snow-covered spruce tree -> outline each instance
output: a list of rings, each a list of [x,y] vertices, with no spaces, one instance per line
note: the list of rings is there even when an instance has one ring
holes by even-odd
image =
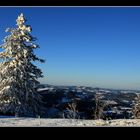
[[[0,66],[0,112],[6,113],[10,113],[14,114],[18,116],[33,117],[40,116],[41,114],[41,108],[42,102],[41,97],[34,88],[40,83],[37,80],[38,78],[43,76],[41,70],[34,65],[33,62],[37,60],[37,61],[44,62],[44,60],[39,58],[35,55],[33,50],[39,47],[39,46],[32,42],[36,40],[36,39],[30,35],[31,30],[30,26],[25,24],[26,20],[23,15],[22,13],[16,20],[17,24],[17,28],[10,28],[6,29],[6,32],[10,32],[10,36],[9,34],[4,40],[4,44],[0,46],[3,50],[0,54],[1,61]]]

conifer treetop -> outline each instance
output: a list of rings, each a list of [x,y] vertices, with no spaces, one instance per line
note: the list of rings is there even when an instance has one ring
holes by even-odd
[[[17,24],[15,25],[17,25],[19,29],[26,31],[31,32],[31,27],[27,25],[25,25],[23,24],[27,21],[26,20],[22,12],[19,17],[18,15],[17,21],[16,19]]]

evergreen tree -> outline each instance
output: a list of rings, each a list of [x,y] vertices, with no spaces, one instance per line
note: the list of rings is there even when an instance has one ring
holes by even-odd
[[[32,42],[36,40],[36,38],[32,37],[30,33],[32,29],[31,28],[30,26],[25,24],[26,20],[23,15],[22,13],[17,19],[16,22],[17,28],[8,28],[7,27],[6,32],[10,32],[10,36],[9,34],[4,40],[4,45],[3,43],[0,47],[4,50],[0,53],[1,62],[0,63],[0,112],[8,113],[7,112],[14,114],[18,116],[32,116],[34,117],[41,114],[41,108],[42,102],[41,97],[34,88],[39,84],[38,77],[43,77],[42,72],[39,68],[32,63],[35,61],[39,61],[43,63],[44,61],[45,60],[39,58],[35,55],[33,50],[37,48],[39,48],[39,46]]]

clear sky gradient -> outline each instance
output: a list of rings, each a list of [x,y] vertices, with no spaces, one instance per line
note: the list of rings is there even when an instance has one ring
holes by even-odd
[[[0,42],[6,36],[5,29],[8,27],[15,27],[16,22],[15,21],[17,17],[20,13],[23,13],[27,19],[27,24],[31,25],[33,29],[32,35],[39,39],[35,42],[40,45],[40,49],[34,52],[40,57],[46,59],[46,63],[42,64],[36,63],[42,70],[44,74],[44,78],[39,80],[43,83],[58,85],[82,85],[87,86],[108,88],[123,89],[140,89],[140,7],[94,7],[45,7],[41,8],[37,7],[0,7]]]

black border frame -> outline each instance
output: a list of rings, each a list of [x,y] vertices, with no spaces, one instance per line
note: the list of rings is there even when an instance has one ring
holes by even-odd
[[[73,139],[77,138],[79,139],[81,137],[85,139],[94,139],[98,138],[98,139],[102,137],[103,139],[107,138],[108,139],[112,139],[116,138],[121,139],[119,138],[124,138],[132,136],[133,140],[138,134],[138,133],[135,128],[134,130],[133,128],[135,135],[133,133],[132,129],[128,127],[127,129],[125,128],[115,127],[64,127],[58,128],[60,127],[55,128],[45,127],[45,129],[41,127],[37,128],[31,127],[23,127],[19,129],[19,127],[14,127],[16,128],[10,127],[6,127],[4,128],[0,127],[1,137],[3,136],[7,138],[9,136],[10,140],[13,136],[14,140],[17,136],[18,140],[20,138],[26,138],[26,140],[29,136],[30,134],[31,138],[37,137],[40,139],[56,138]],[[0,6],[6,6],[6,7],[10,6],[10,7],[14,6],[18,7],[19,6],[28,6],[26,7],[35,6],[83,6],[140,6],[139,2],[138,0],[128,1],[130,0],[125,1],[119,0],[84,0],[36,0],[1,0],[0,2]]]
[[[0,3],[1,6],[140,6],[140,2],[137,0],[129,1],[131,0],[1,0]]]

